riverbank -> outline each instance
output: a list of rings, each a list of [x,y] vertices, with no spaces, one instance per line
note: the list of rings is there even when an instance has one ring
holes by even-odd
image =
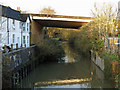
[[[91,60],[104,72],[105,78],[113,82],[114,82],[114,87],[116,88],[120,88],[120,65],[118,61],[110,57],[103,53],[100,53],[96,52],[96,53],[92,51],[91,52]]]
[[[38,46],[34,45],[28,48],[24,48],[16,50],[14,50],[8,53],[3,53],[3,55],[1,56],[3,56],[2,60],[3,60],[2,64],[3,68],[2,69],[3,75],[2,80],[3,78],[3,88],[9,88],[14,87],[12,88],[18,87],[16,88],[20,87],[20,81],[28,76],[32,70],[33,71],[36,67],[38,67],[40,63],[47,62],[58,62],[58,60],[60,60],[63,56],[64,58],[64,52],[63,48],[62,48],[60,43],[57,41],[49,39],[44,39],[44,41],[39,43],[39,45]]]
[[[90,58],[87,57],[82,55],[75,51],[73,47],[70,47],[68,43],[63,43],[62,46],[64,50],[65,53],[64,60],[63,62],[56,62],[42,63],[33,71],[32,71],[30,75],[22,80],[21,84],[22,88],[29,88],[33,87],[34,89],[45,88],[113,88],[112,83],[108,81],[108,80],[104,78],[104,74],[95,64],[91,62]]]
[[[16,50],[14,50],[8,53],[2,53],[2,77],[3,75],[2,80],[2,88],[12,88],[18,86],[18,84],[21,80],[22,79],[26,77],[35,67],[35,61],[33,59],[35,56],[35,50],[36,46],[34,45],[32,46],[31,46],[27,48],[23,48]]]

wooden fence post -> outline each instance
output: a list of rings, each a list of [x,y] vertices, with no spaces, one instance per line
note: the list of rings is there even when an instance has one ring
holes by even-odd
[[[11,44],[11,50],[13,50],[13,44]]]
[[[21,49],[23,47],[21,43]]]
[[[26,48],[26,44],[24,44],[25,49]]]
[[[5,44],[4,46],[4,52],[6,52],[6,48],[7,48]]]
[[[16,51],[18,48],[18,42],[16,45]]]

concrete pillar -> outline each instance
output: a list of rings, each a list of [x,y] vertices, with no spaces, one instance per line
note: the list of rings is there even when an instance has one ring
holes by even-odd
[[[42,30],[43,27],[37,22],[33,20],[32,20],[31,24],[31,28],[30,33],[31,31],[31,37],[30,35],[31,39],[31,44],[34,44],[39,45],[41,41],[42,43],[43,39],[43,35]]]

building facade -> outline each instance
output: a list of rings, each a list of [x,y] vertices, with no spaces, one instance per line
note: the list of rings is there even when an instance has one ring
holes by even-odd
[[[30,18],[29,20],[29,15],[24,15],[19,13],[21,12],[12,9],[9,7],[4,6],[0,5],[0,47],[3,47],[4,45],[11,46],[12,43],[13,45],[13,49],[16,48],[16,44],[18,44],[18,48],[22,47],[20,46],[25,47],[29,47],[30,45],[30,41],[29,28]]]

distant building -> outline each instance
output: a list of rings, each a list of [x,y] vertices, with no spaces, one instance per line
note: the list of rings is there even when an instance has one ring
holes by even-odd
[[[18,11],[14,10],[9,7],[1,5],[0,6],[0,47],[3,47],[4,45],[11,46],[9,45],[13,44],[13,48],[16,48],[16,44],[18,44],[18,48],[22,47],[21,46],[21,43],[24,48],[26,44],[26,47],[29,47],[30,45],[30,41],[29,28],[30,18],[29,20],[29,15],[26,15],[20,14],[20,10]]]

